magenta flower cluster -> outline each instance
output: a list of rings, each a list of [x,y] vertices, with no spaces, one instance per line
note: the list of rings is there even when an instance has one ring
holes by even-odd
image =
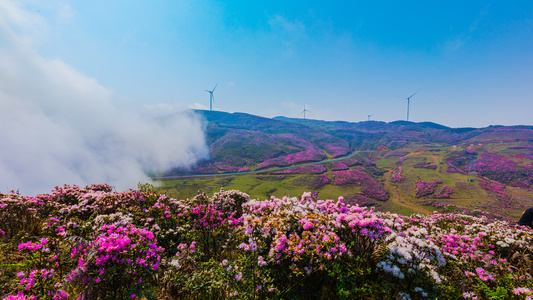
[[[507,188],[504,184],[498,182],[487,178],[479,178],[478,180],[481,187],[489,192],[490,195],[497,201],[496,206],[501,207],[509,208],[513,207],[513,199]]]
[[[86,248],[77,250],[75,254],[70,256],[78,259],[78,266],[67,276],[67,281],[72,281],[87,285],[91,283],[97,286],[104,286],[120,280],[127,280],[127,278],[149,276],[153,274],[159,269],[161,257],[164,249],[158,245],[153,232],[142,228],[138,228],[133,225],[121,226],[116,226],[114,224],[101,226],[93,242]]]
[[[225,173],[229,173],[238,172],[241,168],[235,166],[222,162],[215,162],[214,164],[217,169]]]
[[[508,184],[512,186],[530,190],[533,182],[533,163],[526,166],[520,166],[510,159],[504,156],[491,152],[484,152],[476,162],[476,167],[478,174],[501,183]]]
[[[467,172],[457,167],[450,162],[447,162],[448,168],[447,167],[447,172],[454,173],[467,174]]]
[[[323,175],[319,175],[313,179],[312,185],[315,190],[331,182],[327,174],[321,174]]]
[[[297,152],[295,153],[266,160],[258,164],[255,169],[258,170],[274,167],[281,167],[293,165],[298,163],[313,162],[322,160],[327,157],[325,153],[321,150],[317,148],[312,148],[304,151]]]
[[[398,167],[391,172],[390,181],[396,183],[400,183],[406,178],[402,177],[402,167]]]
[[[346,170],[350,167],[347,164],[341,161],[334,161],[336,162],[332,162],[332,165],[331,170],[334,171]]]
[[[349,146],[348,143],[343,141],[345,143],[339,144],[329,144],[325,145],[324,150],[327,152],[334,158],[340,157],[348,154],[349,150]]]
[[[416,183],[415,192],[416,197],[418,198],[430,195],[434,193],[437,186],[437,185],[442,183],[442,181],[438,180],[437,181],[427,182],[419,181]]]
[[[399,157],[396,163],[398,165],[400,165],[404,162],[405,158],[403,157]]]
[[[211,196],[200,193],[191,199],[177,200],[158,193],[148,186],[120,193],[112,192],[108,185],[82,188],[71,185],[59,188],[49,194],[27,197],[14,194],[1,194],[2,218],[13,223],[8,226],[2,222],[0,226],[5,233],[0,239],[3,244],[16,239],[16,263],[5,258],[13,270],[13,284],[2,288],[6,299],[51,299],[84,298],[141,299],[164,298],[170,294],[210,299],[218,296],[265,299],[320,298],[350,298],[459,299],[463,294],[488,300],[498,291],[507,291],[507,296],[525,296],[533,287],[528,275],[529,266],[525,258],[532,255],[533,234],[530,229],[494,219],[457,214],[412,215],[408,217],[349,204],[341,197],[336,200],[321,200],[316,193],[303,193],[300,198],[288,197],[256,200],[238,191],[222,191]],[[333,178],[347,182],[378,190],[382,187],[374,178],[358,169],[339,171]],[[435,194],[450,195],[452,190],[443,185]],[[427,187],[435,188],[440,182],[421,183],[422,191]],[[498,188],[497,183],[487,181],[494,188]]]
[[[382,201],[388,200],[389,196],[389,192],[385,189],[381,183],[379,183],[373,178],[364,172],[358,169],[351,169],[340,171],[332,172],[333,182],[336,185],[343,185],[354,184],[363,186],[361,190],[367,197]]]
[[[447,185],[445,185],[437,189],[437,191],[434,195],[435,198],[440,198],[438,199],[446,198],[450,198],[452,194],[456,193],[455,192],[452,188]]]

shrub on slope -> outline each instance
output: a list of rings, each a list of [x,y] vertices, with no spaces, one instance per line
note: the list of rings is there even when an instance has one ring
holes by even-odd
[[[306,192],[299,198],[253,200],[240,191],[222,191],[210,197],[202,193],[189,200],[175,200],[155,192],[148,186],[120,193],[112,192],[108,185],[94,185],[83,188],[74,186],[59,187],[49,194],[27,197],[15,194],[0,194],[0,238],[2,253],[0,292],[4,299],[61,299],[81,297],[95,299],[198,299],[228,298],[291,299],[442,299],[477,298],[525,299],[533,285],[531,280],[532,231],[506,222],[464,215],[444,214],[403,216],[345,204],[343,199],[323,201]]]

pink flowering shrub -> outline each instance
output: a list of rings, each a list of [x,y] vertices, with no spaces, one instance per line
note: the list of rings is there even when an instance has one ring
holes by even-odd
[[[341,161],[335,161],[337,162],[333,162],[332,165],[331,169],[332,171],[336,171],[345,170],[349,168],[349,166],[343,162]]]
[[[324,146],[324,149],[334,158],[340,157],[348,154],[349,150],[349,146],[347,142],[340,144],[328,144]]]
[[[486,152],[481,155],[481,157],[475,162],[477,170],[480,176],[483,176],[495,181],[524,189],[530,190],[533,179],[533,164],[526,166],[520,166],[510,159],[492,152]]]
[[[497,206],[500,207],[511,208],[513,205],[513,198],[509,193],[506,186],[496,181],[491,180],[486,178],[479,178],[478,180],[481,187],[486,190],[493,197],[497,200]]]
[[[250,167],[242,167],[238,169],[237,172],[245,172],[250,171]]]
[[[357,205],[361,207],[368,207],[375,206],[376,202],[372,199],[368,198],[365,194],[361,193],[356,193],[358,194],[350,194],[343,196],[344,200],[347,205],[349,204],[353,206]]]
[[[423,197],[426,196],[433,194],[438,184],[442,183],[442,181],[438,180],[437,181],[429,182],[418,181],[415,188],[415,194],[417,198]]]
[[[48,238],[42,238],[36,242],[29,241],[18,244],[18,250],[28,255],[28,261],[26,271],[21,271],[16,274],[18,282],[17,290],[19,291],[16,296],[7,299],[67,299],[67,295],[62,288],[61,284],[57,282],[60,271],[60,262],[66,262],[58,256],[63,255],[58,249],[58,242],[49,240]]]
[[[503,220],[466,215],[472,211],[460,210],[461,214],[443,214],[403,216],[349,204],[357,200],[370,200],[364,192],[349,199],[321,200],[316,193],[303,193],[300,198],[288,197],[258,200],[238,191],[221,191],[211,196],[200,194],[191,199],[177,200],[158,193],[148,185],[141,185],[139,189],[116,193],[103,184],[83,188],[72,186],[59,187],[51,193],[34,197],[44,203],[14,193],[1,195],[3,217],[11,222],[26,222],[9,215],[15,212],[30,211],[38,227],[26,233],[19,230],[32,229],[27,225],[12,224],[16,230],[10,230],[6,223],[0,223],[4,235],[0,235],[1,248],[6,250],[3,259],[0,289],[3,299],[212,299],[220,298],[255,299],[459,299],[463,297],[523,299],[533,288],[530,258],[533,254],[533,230]],[[380,184],[370,175],[355,169],[350,178],[364,187],[379,190]],[[487,188],[498,190],[498,183],[482,179]],[[453,193],[443,186],[434,195]],[[435,187],[438,182],[422,184]]]
[[[397,167],[397,168],[393,170],[391,174],[390,181],[396,183],[401,183],[405,178],[401,176],[402,174],[402,169],[401,167]]]
[[[292,165],[299,163],[311,162],[323,160],[327,157],[324,152],[317,148],[309,148],[309,149],[295,153],[266,160],[260,163],[256,166],[255,170],[259,170],[268,168],[273,167],[282,167]]]
[[[238,172],[240,168],[223,162],[215,162],[214,164],[216,168],[224,173],[229,173]]]
[[[349,167],[359,165],[363,165],[363,163],[359,160],[354,158],[350,158],[342,161],[342,163],[348,166]]]
[[[399,157],[396,163],[398,165],[400,165],[404,162],[405,158],[403,157]]]
[[[81,249],[71,256],[79,261],[77,267],[68,274],[67,280],[87,287],[85,294],[89,297],[111,297],[115,299],[129,299],[132,295],[143,296],[147,291],[146,284],[152,284],[153,276],[157,273],[160,266],[163,249],[158,245],[157,240],[151,231],[130,225],[126,226],[104,225],[98,229],[94,240],[85,248]]]
[[[367,174],[357,169],[348,170],[332,172],[333,182],[336,185],[341,185],[354,184],[362,186],[362,191],[367,197],[382,201],[388,200],[389,196],[389,192],[379,183],[374,179]]]
[[[331,182],[327,174],[323,174],[314,178],[312,183],[313,189],[317,189]]]
[[[440,187],[434,195],[435,198],[440,198],[438,199],[446,198],[450,198],[450,197],[455,191],[450,187],[446,185]]]
[[[455,166],[450,162],[448,162],[448,167],[447,172],[454,173],[467,174],[467,172]]]
[[[343,277],[353,275],[354,268],[359,269],[373,264],[371,259],[367,259],[375,249],[377,243],[388,230],[381,220],[373,217],[372,212],[356,206],[350,207],[343,203],[342,198],[337,201],[327,200],[315,200],[310,193],[304,193],[301,199],[293,198],[273,199],[262,201],[252,200],[244,205],[245,209],[243,228],[245,241],[240,246],[249,256],[261,257],[259,264],[270,268],[258,268],[259,278],[264,278],[268,282],[273,282],[274,295],[284,292],[287,297],[291,298],[297,294],[291,291],[291,286],[298,286],[299,293],[304,293],[308,297],[320,295],[322,283],[332,280],[325,275],[333,271]],[[345,272],[339,273],[336,261],[360,261],[365,263],[349,264],[350,268],[342,268]],[[365,272],[359,273],[357,281],[371,274]],[[356,241],[346,245],[347,240]],[[286,269],[288,273],[276,271]]]
[[[451,154],[446,160],[448,167],[448,172],[454,173],[467,174],[469,170],[471,164],[475,161],[477,157],[477,153],[468,149],[460,152]]]

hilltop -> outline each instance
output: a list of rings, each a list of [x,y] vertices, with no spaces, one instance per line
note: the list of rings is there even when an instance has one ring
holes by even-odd
[[[301,194],[305,191],[313,191],[326,198],[344,197],[349,202],[373,206],[380,210],[409,214],[414,212],[429,213],[435,210],[479,210],[514,219],[526,208],[533,205],[533,193],[531,189],[533,174],[533,126],[491,126],[484,128],[453,128],[430,122],[419,123],[402,121],[389,122],[369,121],[355,123],[338,121],[334,122],[280,117],[266,118],[243,113],[231,113],[197,110],[206,122],[206,138],[210,151],[210,158],[200,162],[190,169],[174,169],[165,174],[161,189],[176,197],[190,197],[199,190],[214,192],[222,187],[240,189],[257,198],[278,197]],[[218,176],[197,176],[206,174],[218,174]]]

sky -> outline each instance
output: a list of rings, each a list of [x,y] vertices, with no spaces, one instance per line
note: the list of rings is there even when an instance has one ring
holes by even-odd
[[[61,61],[120,96],[124,101],[142,106],[162,103],[209,109],[209,94],[204,90],[211,90],[216,84],[214,109],[229,112],[242,112],[269,117],[279,116],[300,117],[304,107],[309,110],[307,118],[358,122],[370,119],[388,122],[406,119],[408,96],[420,90],[410,101],[410,122],[430,121],[452,127],[483,127],[491,125],[533,125],[533,1],[379,1],[225,1],[198,0],[160,1],[105,0],[83,1],[1,1],[11,3],[32,16],[39,17],[42,24],[34,48],[44,59]]]
[[[409,120],[416,122],[430,121],[451,127],[483,127],[491,125],[533,125],[533,1],[277,1],[239,1],[189,0],[167,1],[103,0],[81,1],[53,0],[0,0],[0,191],[30,182],[40,190],[53,184],[86,182],[101,179],[124,183],[116,185],[127,187],[147,172],[173,165],[189,165],[206,154],[202,121],[184,109],[209,109],[209,91],[216,85],[214,110],[247,113],[268,117],[282,116],[301,118],[305,106],[307,119],[357,121],[375,120],[388,122],[407,119],[407,97],[417,92],[410,100]],[[171,123],[164,124],[153,120],[174,113]],[[120,179],[127,165],[134,177]],[[130,149],[125,155],[121,149]]]

